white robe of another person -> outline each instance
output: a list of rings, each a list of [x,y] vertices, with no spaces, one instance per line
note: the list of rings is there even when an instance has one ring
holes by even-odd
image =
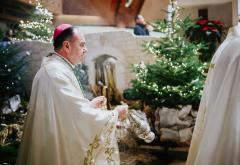
[[[118,113],[116,110],[110,111],[91,108],[88,100],[84,98],[80,87],[72,69],[71,64],[62,58],[55,54],[51,55],[53,56],[45,57],[42,64],[33,81],[32,90],[29,105],[29,109],[26,121],[25,120],[24,132],[17,160],[17,165],[91,165],[120,164],[119,155],[115,134],[116,125],[118,117]]]
[[[199,109],[196,123],[186,165],[240,165],[240,27],[238,24],[236,27],[232,28],[224,42],[220,46],[213,57],[206,81],[204,90]]]

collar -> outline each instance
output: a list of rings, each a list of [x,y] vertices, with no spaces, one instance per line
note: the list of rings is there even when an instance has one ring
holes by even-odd
[[[74,65],[68,60],[64,57],[56,52],[53,52],[64,61],[73,69],[75,68],[75,65]]]
[[[145,25],[143,24],[137,23],[135,24],[141,27],[145,27]]]

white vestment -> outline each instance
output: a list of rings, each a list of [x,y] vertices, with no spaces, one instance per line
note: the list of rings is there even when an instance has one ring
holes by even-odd
[[[220,46],[213,57],[207,78],[199,109],[196,123],[186,165],[240,165],[240,27],[238,25],[230,32],[224,42]]]
[[[91,108],[88,100],[84,98],[77,80],[73,72],[71,64],[65,59],[55,54],[51,55],[53,56],[45,57],[41,67],[35,77],[33,82],[28,114],[24,128],[24,132],[17,161],[17,165],[91,165],[120,164],[119,155],[115,134],[116,125],[118,117],[118,113],[116,110],[110,111]]]

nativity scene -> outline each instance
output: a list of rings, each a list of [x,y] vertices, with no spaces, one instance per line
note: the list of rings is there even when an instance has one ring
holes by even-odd
[[[239,164],[238,115],[240,96],[239,85],[240,71],[238,66],[240,52],[238,47],[240,31],[239,19],[240,13],[240,0],[200,1],[172,0],[106,0],[102,1],[94,0],[55,0],[37,0],[29,2],[28,0],[11,0],[2,3],[0,21],[0,67],[1,73],[0,94],[0,164],[15,165],[137,165],[141,164],[152,165],[183,165],[234,165]],[[19,11],[18,5],[25,9]],[[225,11],[224,15],[218,11]]]

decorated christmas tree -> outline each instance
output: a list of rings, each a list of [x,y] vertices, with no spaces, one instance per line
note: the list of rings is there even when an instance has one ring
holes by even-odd
[[[192,105],[197,108],[201,97],[201,92],[203,89],[203,84],[205,77],[204,75],[207,64],[201,63],[197,57],[200,55],[199,50],[203,48],[202,43],[196,44],[190,42],[185,35],[186,30],[194,23],[188,18],[181,20],[178,15],[179,9],[176,1],[171,1],[168,11],[169,15],[168,20],[160,20],[153,24],[156,30],[164,33],[165,37],[146,43],[145,46],[146,50],[154,56],[155,62],[151,64],[145,64],[142,62],[133,66],[133,72],[136,73],[136,79],[132,80],[132,88],[124,91],[124,97],[127,99],[138,99],[151,106],[158,107],[180,108],[185,105]]]
[[[20,29],[20,30],[17,34],[16,38],[20,40],[37,40],[49,42],[51,41],[53,32],[53,24],[52,22],[53,16],[54,15],[45,8],[38,2],[35,8],[29,13],[31,13],[27,21],[23,21],[21,20],[19,25]]]
[[[24,100],[25,93],[24,88],[22,81],[22,76],[23,78],[26,68],[27,64],[26,60],[26,56],[28,53],[24,55],[20,55],[20,48],[15,44],[7,42],[0,42],[0,77],[1,81],[0,86],[0,142],[0,164],[15,164],[15,162],[17,151],[19,145],[22,132],[22,127],[25,114],[25,110],[24,107],[26,107]]]
[[[19,56],[20,49],[15,44],[3,42],[0,46],[0,77],[1,81],[0,88],[0,94],[1,92],[0,100],[3,100],[13,96],[17,94],[21,95],[25,92],[24,91],[22,80],[22,77],[26,68],[26,59],[25,61],[26,56]]]

